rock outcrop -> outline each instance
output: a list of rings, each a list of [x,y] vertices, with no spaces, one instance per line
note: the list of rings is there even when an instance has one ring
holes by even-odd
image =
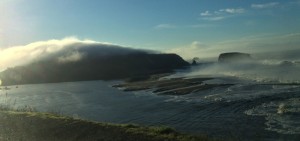
[[[237,52],[231,52],[227,53],[223,53],[219,55],[218,61],[223,63],[224,62],[228,63],[241,62],[249,61],[253,60],[250,54]]]

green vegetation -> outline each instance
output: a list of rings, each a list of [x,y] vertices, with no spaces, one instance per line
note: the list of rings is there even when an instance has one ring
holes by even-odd
[[[48,141],[118,141],[168,141],[208,141],[215,140],[208,137],[204,135],[200,136],[193,136],[176,132],[174,129],[167,127],[145,127],[137,125],[131,124],[114,124],[94,122],[84,120],[80,119],[75,119],[71,117],[61,116],[53,114],[48,113],[28,112],[0,110],[0,140],[3,141]]]

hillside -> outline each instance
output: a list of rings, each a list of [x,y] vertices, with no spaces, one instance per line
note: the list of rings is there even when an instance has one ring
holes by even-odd
[[[77,61],[60,62],[55,59],[42,60],[28,64],[28,65],[13,67],[15,68],[9,68],[4,71],[0,73],[0,78],[2,81],[2,85],[14,85],[25,84],[44,83],[61,82],[76,81],[99,80],[105,80],[120,79],[132,77],[145,76],[153,74],[166,72],[170,72],[174,69],[181,68],[190,65],[179,56],[175,54],[159,54],[137,53],[131,53],[133,54],[128,54],[104,56],[90,55],[81,59]]]

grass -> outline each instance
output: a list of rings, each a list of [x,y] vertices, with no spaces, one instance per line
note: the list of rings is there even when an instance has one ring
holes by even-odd
[[[16,100],[7,99],[7,92],[2,98],[0,102],[0,141],[215,141],[217,140],[204,135],[194,136],[177,132],[172,128],[163,126],[157,127],[149,127],[132,124],[117,124],[96,122],[65,116],[60,113],[45,113],[37,112],[37,110],[29,106],[19,107],[16,108]]]
[[[211,141],[215,140],[208,137],[204,135],[200,136],[193,136],[185,134],[180,133],[169,127],[148,127],[131,124],[116,124],[95,122],[79,119],[75,119],[71,117],[61,116],[49,113],[30,112],[12,111],[0,110],[0,140],[7,141],[77,141],[146,141]]]

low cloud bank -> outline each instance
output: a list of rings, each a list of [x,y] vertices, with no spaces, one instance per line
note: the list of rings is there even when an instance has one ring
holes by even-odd
[[[258,60],[252,60],[254,61],[246,62],[224,63],[217,63],[219,62],[212,63],[207,63],[192,67],[190,70],[183,71],[176,75],[183,77],[208,76],[211,77],[231,77],[238,78],[245,81],[244,82],[250,83],[254,82],[267,83],[300,83],[300,62],[296,61],[280,61]],[[223,83],[236,83],[229,78],[227,82],[220,82]],[[236,82],[239,83],[241,82]]]
[[[80,40],[76,38],[65,38],[61,40],[52,40],[35,42],[24,46],[17,46],[8,48],[0,49],[0,70],[3,70],[9,67],[12,67],[20,65],[24,65],[32,62],[50,59],[52,60],[56,60],[61,63],[78,61],[87,56],[95,56],[100,57],[98,56],[120,55],[124,55],[134,53],[150,53],[148,52],[154,53],[154,51],[135,49],[124,47],[119,45],[115,45],[108,43],[103,43],[90,40]]]
[[[245,37],[239,39],[213,43],[207,43],[195,41],[188,45],[168,50],[167,52],[171,53],[175,53],[183,57],[184,59],[189,60],[197,56],[201,60],[205,60],[216,61],[219,55],[219,54],[227,52],[243,52],[252,54],[255,57],[260,59],[277,60],[300,60],[300,33],[290,33],[292,34],[280,35],[261,35]]]
[[[215,62],[213,63],[208,63],[197,66],[186,72],[179,75],[190,76],[204,75],[215,76],[225,76],[236,77],[252,81],[278,83],[300,83],[300,37],[300,33],[291,33],[293,34],[279,35],[271,35],[273,34],[245,37],[240,39],[223,42],[207,44],[196,41],[187,46],[170,50],[168,52],[177,53],[187,60],[197,57],[197,62]],[[232,63],[216,63],[220,54],[228,52],[242,52],[251,54],[254,62]]]

